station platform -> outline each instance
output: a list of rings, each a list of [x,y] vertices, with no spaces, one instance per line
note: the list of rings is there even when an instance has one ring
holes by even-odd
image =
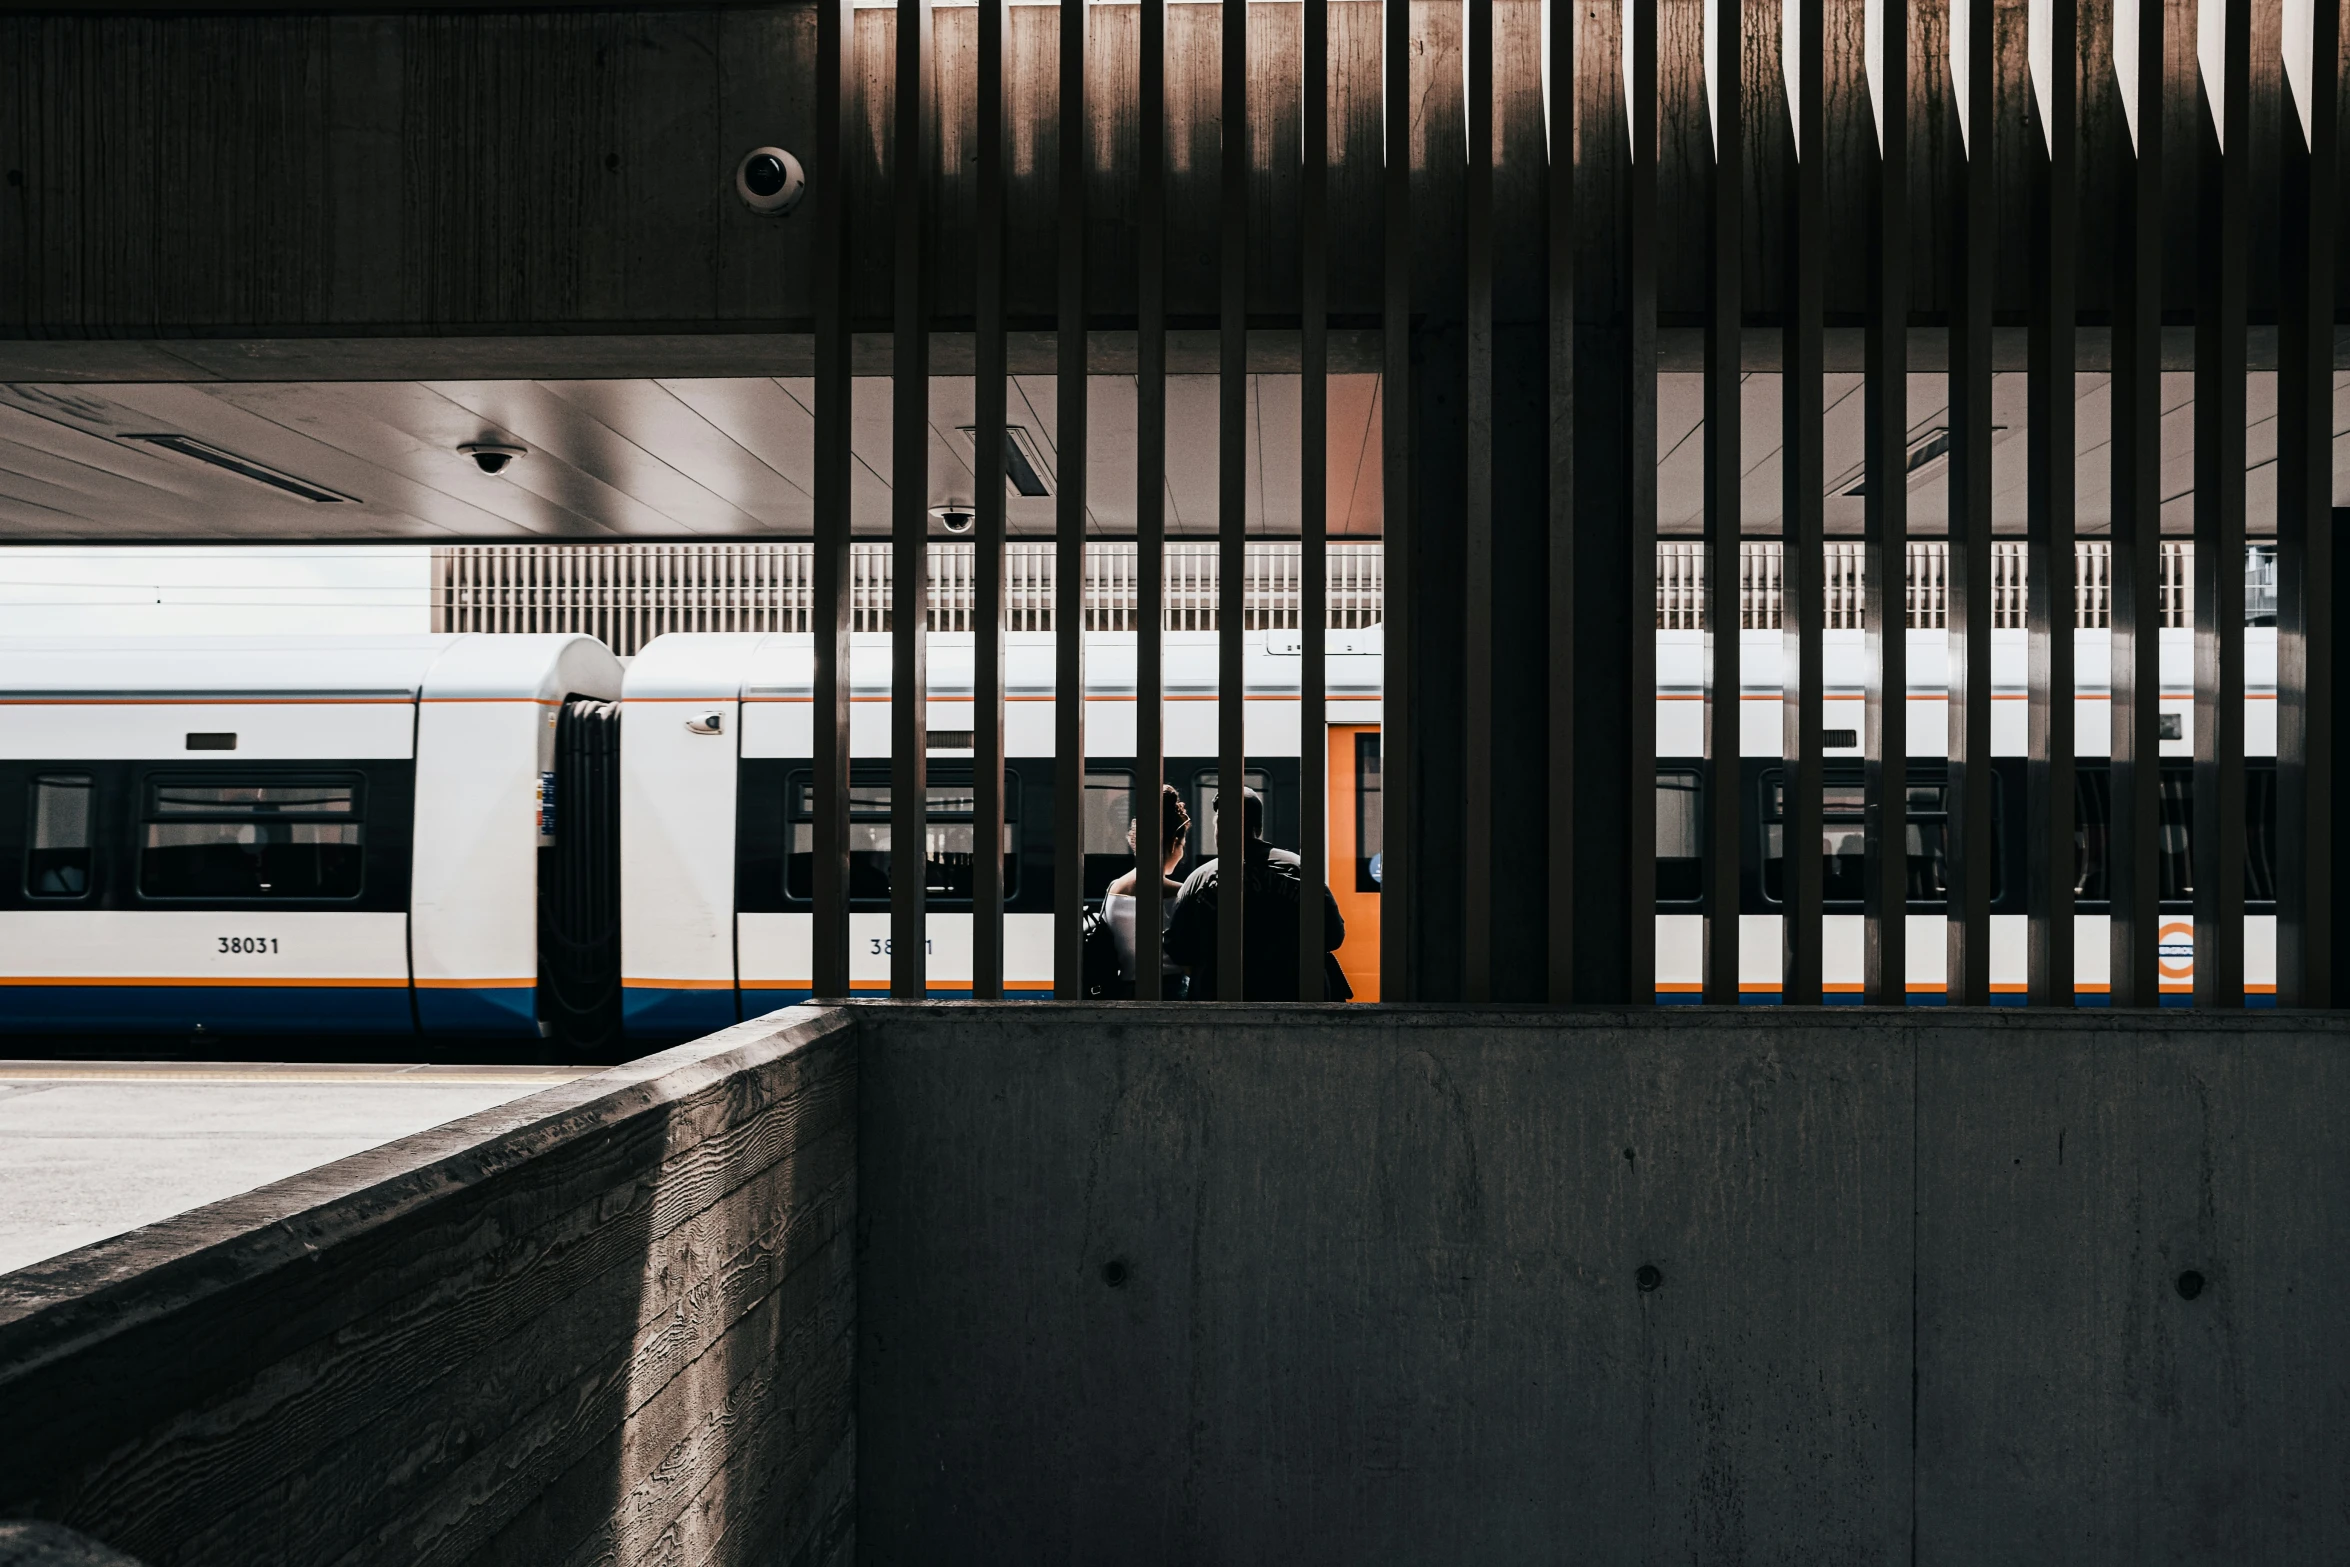
[[[600,1070],[593,1067],[400,1064],[235,1063],[29,1060],[0,1062],[0,1190],[0,1275]]]

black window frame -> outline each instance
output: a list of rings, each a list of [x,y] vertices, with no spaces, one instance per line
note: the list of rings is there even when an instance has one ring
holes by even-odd
[[[1755,896],[1766,913],[1785,907],[1783,891],[1774,891],[1769,877],[1772,863],[1783,863],[1767,853],[1771,830],[1784,827],[1783,793],[1787,768],[1782,758],[1756,772]],[[1948,764],[1937,758],[1910,758],[1909,796],[1913,803],[1918,792],[1931,788],[1943,802],[1938,808],[1921,812],[1912,805],[1904,813],[1904,845],[1909,826],[1923,822],[1948,823]],[[2005,854],[1997,850],[2008,842],[2005,827],[2006,784],[1995,767],[1986,771],[1992,782],[1991,814],[1993,883],[1990,902],[1996,909],[2006,897],[2008,878]],[[1862,765],[1853,758],[1827,759],[1823,769],[1823,796],[1838,790],[1860,791],[1866,785]],[[1830,897],[1823,899],[1824,913],[1848,914],[1864,912],[1864,899]],[[1864,812],[1823,808],[1822,828],[1836,822],[1866,827]],[[1910,912],[1928,913],[1947,910],[1948,897],[1924,898],[1913,896],[1905,901]]]
[[[1655,782],[1652,788],[1652,808],[1668,786],[1668,779],[1687,779],[1687,790],[1695,797],[1692,813],[1697,826],[1698,854],[1691,856],[1665,856],[1660,852],[1655,856],[1656,906],[1660,912],[1694,913],[1704,910],[1704,815],[1710,782],[1708,767],[1701,763],[1660,758],[1655,770]],[[1666,894],[1666,864],[1693,866],[1694,887],[1684,897]]]
[[[130,887],[140,905],[179,908],[225,908],[286,909],[347,908],[362,905],[368,896],[370,879],[369,831],[370,779],[365,771],[300,766],[283,768],[249,764],[232,768],[194,769],[168,767],[142,771],[136,779],[130,805]],[[349,786],[353,809],[346,815],[299,816],[277,820],[330,821],[359,828],[354,844],[358,883],[349,893],[285,895],[242,895],[225,893],[159,894],[147,890],[147,829],[159,823],[251,822],[270,818],[224,810],[160,816],[155,805],[157,792],[176,783],[210,787]]]
[[[736,906],[739,913],[808,912],[815,907],[814,895],[799,895],[791,889],[792,835],[796,826],[812,822],[813,767],[803,760],[743,758],[739,782]],[[753,814],[759,803],[753,797],[763,762],[781,766],[780,810],[774,821],[781,831],[772,889],[753,884]],[[1020,772],[1007,762],[1004,789],[1006,843],[1004,897],[1007,907],[1017,897],[1022,879],[1024,831]],[[967,762],[959,768],[951,761],[932,760],[925,788],[969,791],[976,787]],[[892,787],[886,771],[861,766],[851,771],[852,822],[860,816],[853,798],[857,791]],[[972,898],[928,891],[924,906],[940,913],[970,910]],[[888,896],[852,896],[849,906],[854,911],[871,912],[889,908]],[[970,820],[973,812],[940,814],[926,812],[926,822],[951,822]],[[879,814],[866,819],[886,820],[886,803]]]
[[[100,805],[101,780],[95,769],[55,767],[29,773],[25,779],[22,844],[19,855],[21,895],[27,902],[43,908],[90,901],[101,883],[98,863],[103,832]],[[87,856],[82,889],[72,893],[42,892],[34,887],[36,842],[40,791],[44,784],[60,783],[71,778],[87,791],[84,850]]]

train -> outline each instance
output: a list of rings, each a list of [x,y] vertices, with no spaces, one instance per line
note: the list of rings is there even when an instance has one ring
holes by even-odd
[[[701,1034],[811,994],[812,644],[805,633],[674,633],[623,662],[588,636],[468,634],[397,637],[0,639],[0,864],[0,1031],[13,1035],[319,1033],[540,1041],[584,1057]],[[1379,783],[1380,630],[1331,630],[1324,723],[1302,722],[1295,630],[1250,630],[1244,663],[1249,783],[1268,799],[1268,838],[1296,845],[1301,747],[1325,748],[1331,885],[1349,927],[1338,957],[1358,1000],[1376,1000],[1382,820]],[[1049,993],[1053,867],[1052,635],[1006,634],[1005,985],[1013,995]],[[1695,823],[1716,771],[1702,757],[1702,634],[1658,631],[1658,1002],[1698,998],[1703,921]],[[973,728],[971,635],[937,632],[928,651],[928,985],[941,997],[970,992]],[[1739,887],[1742,999],[1775,1001],[1779,975],[1780,634],[1745,631],[1737,787],[1749,794]],[[888,984],[890,639],[858,634],[851,646],[851,986]],[[1825,968],[1831,1000],[1860,997],[1860,633],[1828,631]],[[1136,649],[1132,633],[1088,633],[1085,885],[1090,899],[1129,864]],[[1910,632],[1911,1001],[1940,1000],[1939,801],[1946,729],[1943,632]],[[1996,875],[1992,975],[1995,998],[2020,1000],[2024,982],[2022,815],[2025,634],[1993,633]],[[2192,633],[2162,632],[2163,999],[2183,1005],[2194,985],[2189,873]],[[2274,999],[2274,631],[2248,628],[2247,1000]],[[1215,853],[1217,644],[1213,631],[1165,634],[1165,777],[1188,796],[1195,828],[1183,871]],[[2107,633],[2077,631],[2081,845],[2077,999],[2095,1005],[2106,984],[2102,875]]]

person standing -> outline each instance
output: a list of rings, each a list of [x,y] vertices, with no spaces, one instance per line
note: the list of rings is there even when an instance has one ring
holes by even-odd
[[[1161,965],[1161,1000],[1185,1000],[1186,975],[1163,956],[1163,933],[1181,886],[1170,878],[1187,853],[1190,817],[1180,792],[1171,785],[1161,785],[1160,873],[1162,892],[1160,940],[1143,941],[1136,933],[1138,875],[1142,874],[1139,852],[1136,866],[1113,880],[1106,890],[1099,916],[1088,916],[1088,944],[1083,990],[1088,999],[1131,999],[1135,994],[1139,963],[1154,953]],[[1128,848],[1136,849],[1134,825],[1128,827]],[[1106,943],[1093,933],[1097,920]]]
[[[1167,957],[1190,972],[1190,999],[1300,1000],[1347,1000],[1352,991],[1328,954],[1344,943],[1344,920],[1326,884],[1319,900],[1311,900],[1297,854],[1272,847],[1264,838],[1264,801],[1255,790],[1243,789],[1237,793],[1242,803],[1245,892],[1243,903],[1243,972],[1238,996],[1226,995],[1218,969],[1217,938],[1219,888],[1226,872],[1222,855],[1199,866],[1183,884],[1170,917],[1165,942]],[[1310,900],[1320,903],[1325,955],[1324,980],[1319,995],[1299,996],[1299,921]],[[1219,791],[1215,808],[1218,845],[1232,844],[1232,791]]]

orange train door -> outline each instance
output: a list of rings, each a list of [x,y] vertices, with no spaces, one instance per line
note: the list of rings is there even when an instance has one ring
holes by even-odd
[[[1382,842],[1378,725],[1331,725],[1327,727],[1329,885],[1346,925],[1346,938],[1336,955],[1357,1002],[1379,1001],[1380,898],[1373,879]]]

